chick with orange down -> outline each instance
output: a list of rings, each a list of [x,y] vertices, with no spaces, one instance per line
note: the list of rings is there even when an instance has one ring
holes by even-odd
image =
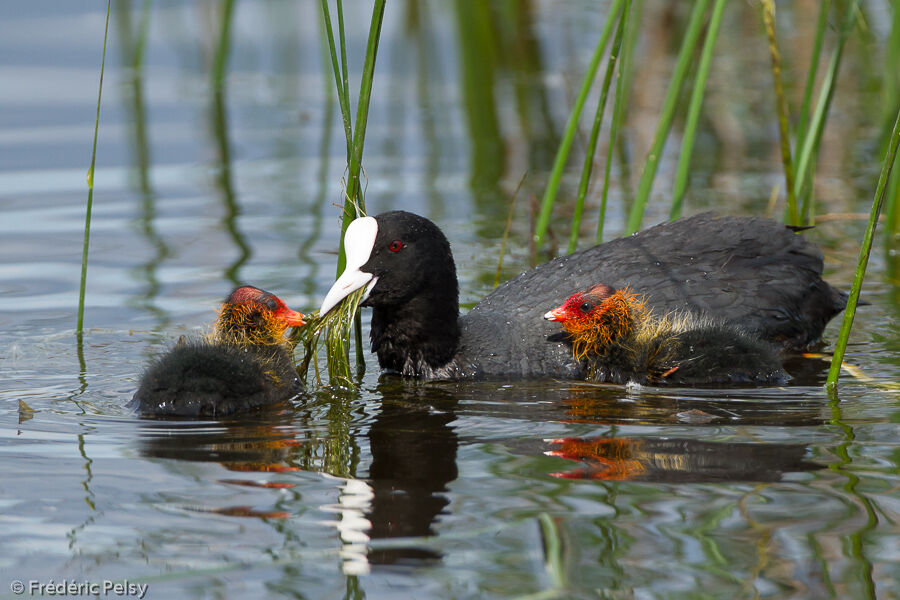
[[[212,334],[198,339],[182,340],[169,352],[154,360],[143,375],[138,389],[130,404],[142,415],[185,416],[222,416],[247,411],[286,400],[299,391],[299,382],[291,354],[291,345],[284,335],[287,329],[304,325],[303,314],[289,309],[282,300],[273,294],[252,286],[240,286],[227,297],[221,309]]]
[[[688,313],[669,313],[660,317],[655,316],[640,296],[626,288],[618,290],[606,284],[596,284],[586,290],[573,294],[562,304],[544,315],[545,319],[561,323],[575,359],[587,362],[589,378],[596,381],[658,385],[700,386],[705,385],[775,385],[784,383],[789,377],[782,367],[780,352],[775,346],[752,335],[735,326]]]

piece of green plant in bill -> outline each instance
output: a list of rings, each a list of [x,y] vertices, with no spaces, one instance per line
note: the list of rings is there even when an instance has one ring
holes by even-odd
[[[317,311],[308,315],[309,320],[307,326],[296,330],[293,339],[303,347],[303,357],[298,364],[297,370],[302,382],[307,383],[310,365],[312,365],[317,385],[323,385],[318,362],[320,345],[324,340],[326,351],[326,360],[329,384],[355,388],[350,360],[351,330],[354,319],[366,289],[361,289],[347,297],[336,307],[321,317]]]

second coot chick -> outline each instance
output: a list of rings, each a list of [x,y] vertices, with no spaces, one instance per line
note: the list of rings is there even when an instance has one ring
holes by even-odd
[[[780,352],[774,345],[751,335],[735,326],[687,313],[670,313],[658,318],[653,315],[642,299],[627,289],[617,290],[605,284],[596,284],[587,290],[573,294],[563,304],[543,315],[546,320],[561,322],[571,344],[574,359],[586,361],[589,379],[607,382],[689,386],[723,384],[782,384],[789,378],[781,366]]]
[[[303,315],[288,308],[280,298],[256,287],[243,286],[236,289],[226,298],[215,325],[214,332],[205,338],[181,341],[170,351],[155,360],[145,372],[131,404],[140,414],[172,416],[222,416],[246,411],[288,399],[300,389],[288,342],[283,335],[288,327],[304,326]]]

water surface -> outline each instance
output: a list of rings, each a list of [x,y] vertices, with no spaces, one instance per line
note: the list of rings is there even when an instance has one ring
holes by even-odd
[[[329,72],[321,59],[317,4],[236,2],[227,85],[219,95],[210,92],[209,66],[222,15],[215,3],[113,3],[101,115],[84,336],[74,335],[88,168],[105,13],[99,5],[9,3],[0,7],[0,465],[0,595],[12,581],[148,582],[150,597],[454,598],[895,597],[900,595],[897,280],[894,256],[875,250],[847,358],[862,374],[843,376],[838,402],[821,390],[827,362],[793,359],[791,385],[776,389],[668,390],[562,382],[413,383],[379,377],[373,356],[356,392],[311,387],[288,406],[224,422],[139,420],[125,408],[146,361],[184,335],[204,332],[218,303],[239,280],[277,292],[295,309],[312,310],[333,281],[345,149]],[[540,193],[575,91],[605,17],[606,3],[395,3],[388,3],[375,81],[365,157],[369,211],[405,208],[434,218],[452,241],[467,307],[492,289],[510,196],[525,173],[502,272],[504,279],[528,267],[531,203]],[[686,211],[763,214],[773,185],[782,183],[767,56],[755,4],[729,7],[711,80]],[[878,90],[846,75],[837,95],[818,170],[819,212],[866,212],[877,175]],[[615,167],[607,237],[621,234],[632,180],[649,142],[686,15],[647,1],[625,156]],[[825,248],[827,279],[847,289],[864,223],[837,219],[805,234]],[[798,2],[782,12],[789,93],[800,95],[814,9]],[[848,48],[845,73],[862,72],[875,82],[885,36],[875,19],[870,46]],[[664,220],[679,143],[669,144],[645,225]],[[347,12],[352,75],[360,72],[369,9]],[[556,238],[566,239],[570,200],[564,201],[554,227]],[[590,204],[583,245],[593,236],[597,204]],[[147,32],[141,67],[134,69],[143,26]],[[574,170],[563,195],[570,198],[578,179]],[[830,324],[825,340],[835,340],[838,323]]]

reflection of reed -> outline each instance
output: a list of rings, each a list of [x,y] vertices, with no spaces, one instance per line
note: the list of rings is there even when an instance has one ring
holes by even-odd
[[[544,169],[552,163],[554,150],[557,146],[560,138],[553,121],[546,89],[541,76],[544,70],[542,50],[535,29],[534,3],[530,1],[511,3],[509,7],[511,27],[500,30],[504,35],[503,53],[504,65],[512,71],[516,106],[521,128],[528,146],[528,172],[533,173]],[[502,29],[504,23],[498,23]]]
[[[225,211],[222,223],[238,250],[238,257],[225,271],[225,276],[236,286],[240,284],[240,268],[252,257],[252,251],[236,224],[241,211],[235,196],[231,170],[231,153],[228,128],[225,74],[231,43],[231,23],[234,0],[226,0],[223,5],[219,36],[211,70],[211,87],[210,122],[218,160],[216,182],[219,188]]]
[[[616,481],[689,482],[737,481],[780,481],[783,473],[808,471],[823,468],[819,464],[805,460],[810,449],[800,444],[706,442],[693,439],[615,438],[564,438],[549,441],[559,447],[545,454],[580,462],[584,467],[575,470],[550,474],[556,477],[571,479],[594,479]]]
[[[144,2],[137,30],[137,38],[133,37],[130,4],[127,0],[120,0],[115,7],[120,40],[122,66],[131,75],[125,82],[132,102],[126,103],[126,110],[130,112],[130,119],[133,126],[131,138],[132,157],[141,199],[141,211],[137,226],[147,241],[155,250],[154,255],[143,265],[137,269],[138,276],[147,284],[145,290],[138,301],[138,306],[153,315],[157,321],[156,330],[165,329],[170,320],[167,312],[158,308],[154,303],[161,287],[156,272],[158,267],[170,252],[163,239],[157,232],[154,223],[156,214],[155,203],[156,197],[151,185],[150,176],[151,155],[146,126],[146,116],[144,98],[144,76],[143,61],[150,15],[149,2]]]
[[[225,92],[222,88],[213,91],[213,102],[211,108],[211,116],[218,154],[219,165],[216,182],[220,190],[225,212],[222,223],[238,250],[238,256],[224,272],[225,276],[236,286],[240,284],[239,270],[250,259],[252,252],[237,224],[237,220],[240,214],[240,208],[235,197],[232,183],[230,145],[228,138]]]
[[[85,477],[82,482],[82,486],[86,493],[84,500],[90,510],[86,519],[80,524],[74,527],[66,534],[69,541],[69,548],[74,550],[78,545],[78,538],[79,534],[95,522],[96,518],[101,515],[103,511],[98,511],[95,500],[95,493],[92,488],[93,472],[92,468],[93,460],[87,455],[85,447],[85,433],[82,432],[77,435],[78,441],[79,454],[84,460],[84,467]]]
[[[309,210],[312,220],[312,231],[301,244],[298,250],[298,258],[308,269],[308,275],[302,279],[301,284],[304,293],[309,297],[313,297],[316,292],[316,283],[320,262],[311,257],[311,250],[321,237],[322,229],[323,213],[329,188],[328,176],[330,163],[331,129],[333,124],[336,100],[334,91],[327,77],[322,78],[325,99],[324,114],[321,120],[322,127],[321,140],[319,146],[319,171],[317,176],[318,190]],[[326,48],[323,40],[322,49],[322,72],[327,73],[329,68]],[[324,40],[324,21],[319,19],[320,27],[323,31],[321,38]]]
[[[456,0],[456,14],[459,34],[460,72],[463,105],[471,143],[470,156],[470,186],[475,208],[489,219],[481,219],[491,224],[493,231],[501,221],[506,199],[500,193],[499,180],[503,173],[506,152],[500,131],[494,91],[496,56],[496,30],[488,4],[466,0]]]
[[[443,114],[443,107],[440,103],[436,105],[431,93],[432,81],[437,80],[439,84],[443,74],[439,58],[440,54],[435,47],[434,40],[433,23],[428,13],[429,5],[417,0],[408,0],[406,15],[407,28],[410,34],[414,35],[416,63],[416,90],[422,136],[426,146],[423,184],[429,201],[428,210],[429,217],[440,220],[444,213],[444,203],[443,198],[436,185],[440,172],[440,164],[442,143],[437,130],[436,115]]]
[[[840,461],[830,466],[833,470],[843,475],[847,480],[843,487],[846,492],[858,501],[852,505],[852,511],[859,514],[861,505],[864,516],[864,523],[849,535],[849,553],[858,572],[857,576],[864,586],[866,598],[876,598],[872,559],[866,553],[865,540],[875,530],[879,521],[873,500],[863,491],[859,489],[860,477],[851,470],[853,459],[849,450],[856,440],[856,434],[852,426],[844,422],[843,413],[838,399],[835,394],[830,401],[831,417],[830,423],[838,427],[843,435],[843,439],[832,451]]]

